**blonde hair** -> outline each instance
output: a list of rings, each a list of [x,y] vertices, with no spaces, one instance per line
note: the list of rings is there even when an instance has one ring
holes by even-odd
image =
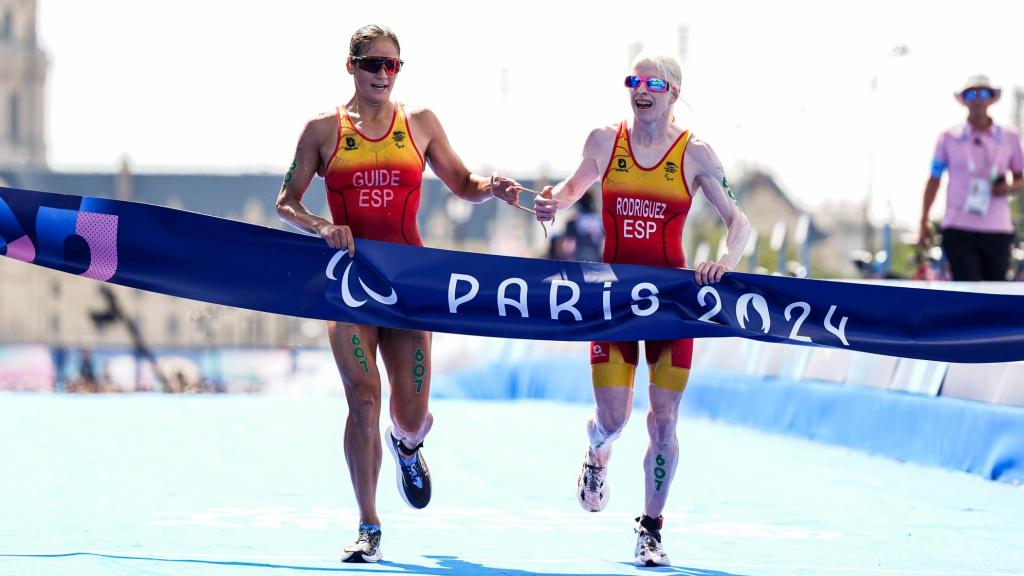
[[[638,65],[644,62],[650,62],[654,64],[664,79],[675,85],[676,89],[679,90],[681,86],[682,75],[680,63],[675,58],[670,56],[641,53],[635,57],[631,65],[631,70],[635,70]]]

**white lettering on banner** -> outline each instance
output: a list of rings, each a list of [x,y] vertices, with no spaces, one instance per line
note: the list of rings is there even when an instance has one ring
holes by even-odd
[[[715,300],[715,304],[712,309],[701,316],[698,320],[711,323],[718,323],[712,321],[711,318],[719,313],[722,309],[721,298],[717,291],[712,286],[704,286],[698,293],[697,298],[700,305],[705,307],[705,300],[707,295],[710,294],[714,296]]]
[[[659,309],[659,300],[656,296],[659,292],[655,284],[645,282],[635,285],[631,294],[634,303],[642,299],[650,302],[649,306],[643,310],[635,303],[631,305],[631,309],[635,315],[643,317],[652,315]],[[646,291],[651,294],[643,297],[640,291]]]
[[[748,308],[752,303],[755,310],[761,318],[761,331],[768,335],[770,328],[770,317],[768,303],[761,294],[745,293],[738,298],[736,306],[736,316],[741,328],[746,329],[748,314]],[[793,326],[788,336],[789,339],[804,342],[813,342],[812,338],[798,333],[804,322],[811,312],[811,305],[803,301],[790,304],[784,310],[785,320],[793,322]],[[718,291],[711,286],[705,286],[697,293],[697,301],[701,307],[708,307],[707,299],[709,295],[714,297],[715,301],[710,310],[704,313],[698,320],[717,324],[722,324],[711,319],[722,311],[722,298]],[[850,346],[844,332],[849,317],[842,316],[837,327],[833,322],[833,317],[838,309],[836,305],[831,305],[823,321],[823,326],[826,331],[836,336],[844,346]],[[793,311],[798,309],[803,313],[794,318]]]
[[[551,320],[559,320],[562,313],[570,313],[576,322],[583,322],[583,316],[577,306],[582,294],[579,284],[570,280],[556,279],[551,282],[548,301],[549,312]],[[504,318],[508,316],[508,307],[516,308],[522,318],[529,318],[528,295],[528,283],[523,278],[511,277],[499,282],[496,293],[497,316]],[[448,291],[448,305],[450,314],[458,314],[460,306],[476,298],[480,290],[480,282],[476,277],[466,274],[452,273],[449,280]],[[632,287],[630,309],[634,315],[642,317],[654,314],[660,307],[659,288],[651,282],[639,282]],[[613,319],[611,301],[612,281],[604,281],[601,295],[603,319],[608,320]],[[508,291],[512,285],[518,287],[518,298],[510,297]],[[562,301],[558,300],[567,289],[569,293],[568,297]]]
[[[499,284],[497,299],[499,316],[506,317],[506,305],[510,305],[519,310],[522,318],[529,318],[529,314],[527,304],[527,296],[528,292],[527,283],[522,278],[508,278]],[[505,294],[508,286],[515,283],[519,288],[519,300],[514,300],[506,297]]]
[[[612,318],[610,302],[610,290],[613,282],[607,281],[603,283],[604,290],[602,294],[603,314],[603,318],[606,320],[611,320]]]
[[[844,316],[841,320],[837,329],[832,323],[832,317],[837,308],[835,305],[832,305],[827,314],[824,323],[825,328],[831,333],[837,336],[845,346],[850,346],[845,336],[845,328],[848,318]]]
[[[464,274],[452,273],[450,276],[450,281],[448,289],[448,303],[450,313],[457,313],[458,306],[473,299],[479,291],[479,282],[475,277]],[[469,292],[464,295],[457,298],[455,296],[457,284],[461,281],[466,282],[471,286]]]
[[[806,302],[801,301],[790,304],[784,311],[784,316],[787,321],[791,321],[791,312],[798,307],[803,313],[797,318],[790,333],[789,338],[794,340],[806,342],[811,342],[810,337],[804,336],[798,334],[799,329],[803,322],[810,313],[810,305]]]
[[[549,296],[550,311],[552,320],[558,320],[559,313],[565,311],[570,312],[576,321],[582,321],[582,314],[573,306],[578,302],[580,295],[579,285],[571,280],[552,280]],[[568,287],[572,294],[569,300],[563,303],[557,303],[559,287]]]

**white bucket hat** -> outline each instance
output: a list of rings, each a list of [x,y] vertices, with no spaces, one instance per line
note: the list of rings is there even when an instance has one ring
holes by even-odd
[[[983,74],[977,74],[968,77],[960,89],[955,92],[955,97],[962,102],[962,95],[965,90],[972,88],[985,88],[991,90],[993,94],[992,102],[998,100],[1001,94],[1001,89],[993,86],[988,76]]]

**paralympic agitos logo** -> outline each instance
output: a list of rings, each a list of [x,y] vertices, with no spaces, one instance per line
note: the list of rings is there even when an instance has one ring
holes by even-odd
[[[342,301],[350,308],[359,308],[368,302],[365,298],[361,300],[353,296],[351,289],[350,276],[355,260],[351,258],[344,270],[340,281]],[[386,296],[371,289],[362,279],[358,277],[358,282],[367,296],[380,304],[390,306],[397,303],[398,297],[393,287],[390,290],[390,294]],[[348,254],[348,250],[341,250],[334,255],[327,266],[326,275],[330,280],[338,280],[335,274],[335,270],[342,257]]]

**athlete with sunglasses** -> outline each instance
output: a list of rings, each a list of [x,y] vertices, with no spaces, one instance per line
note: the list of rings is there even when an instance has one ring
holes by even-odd
[[[498,177],[485,178],[471,174],[451,147],[439,121],[428,108],[408,108],[390,99],[403,65],[397,36],[386,27],[371,25],[359,28],[351,38],[346,68],[354,80],[355,93],[346,104],[307,123],[275,206],[280,217],[295,227],[322,237],[331,248],[356,253],[356,237],[421,246],[417,222],[422,174],[426,163],[456,196],[474,204],[486,201],[495,194],[504,195],[516,182]],[[344,435],[345,453],[360,513],[359,539],[344,550],[343,562],[378,562],[381,558],[381,522],[376,509],[376,489],[383,454],[379,421],[381,406],[381,380],[376,361],[378,349],[383,359],[390,385],[390,413],[392,425],[385,433],[385,444],[395,459],[398,488],[403,498],[412,508],[425,508],[431,497],[431,478],[421,448],[433,422],[429,407],[431,333],[328,321],[328,336],[344,386],[349,410]],[[325,179],[332,222],[313,214],[302,203],[302,197],[315,174]]]
[[[693,195],[700,190],[726,223],[728,252],[717,261],[700,262],[695,270],[697,284],[715,284],[738,263],[749,236],[749,222],[732,198],[721,164],[711,148],[674,123],[673,106],[679,97],[681,70],[674,58],[640,57],[625,80],[634,116],[632,121],[593,130],[587,139],[579,165],[567,180],[546,189],[533,201],[538,221],[552,221],[556,212],[572,206],[597,179],[601,181],[605,242],[602,260],[609,262],[685,268],[687,264],[682,242],[683,228]],[[645,489],[644,507],[636,528],[635,562],[642,566],[670,565],[661,541],[662,515],[677,464],[678,452],[676,433],[679,403],[688,379],[692,353],[692,339],[669,341],[645,341],[644,349],[649,372],[648,448],[644,459]],[[590,441],[578,480],[577,498],[585,510],[596,512],[605,508],[610,494],[606,477],[612,442],[620,435],[630,415],[633,401],[633,379],[639,356],[639,342],[592,342],[590,352],[596,411],[586,426]]]
[[[999,100],[1001,91],[993,86],[986,75],[977,75],[969,78],[955,97],[968,111],[966,122],[941,134],[933,158],[931,174],[926,184],[920,226],[919,243],[926,247],[932,243],[929,215],[944,173],[948,170],[945,212],[942,221],[942,248],[950,267],[953,281],[1006,281],[1014,232],[1010,211],[1009,196],[1024,191],[1024,161],[1019,134],[1015,130],[995,124],[987,112],[990,106]],[[1013,175],[1012,184],[1007,181],[1007,172]]]

